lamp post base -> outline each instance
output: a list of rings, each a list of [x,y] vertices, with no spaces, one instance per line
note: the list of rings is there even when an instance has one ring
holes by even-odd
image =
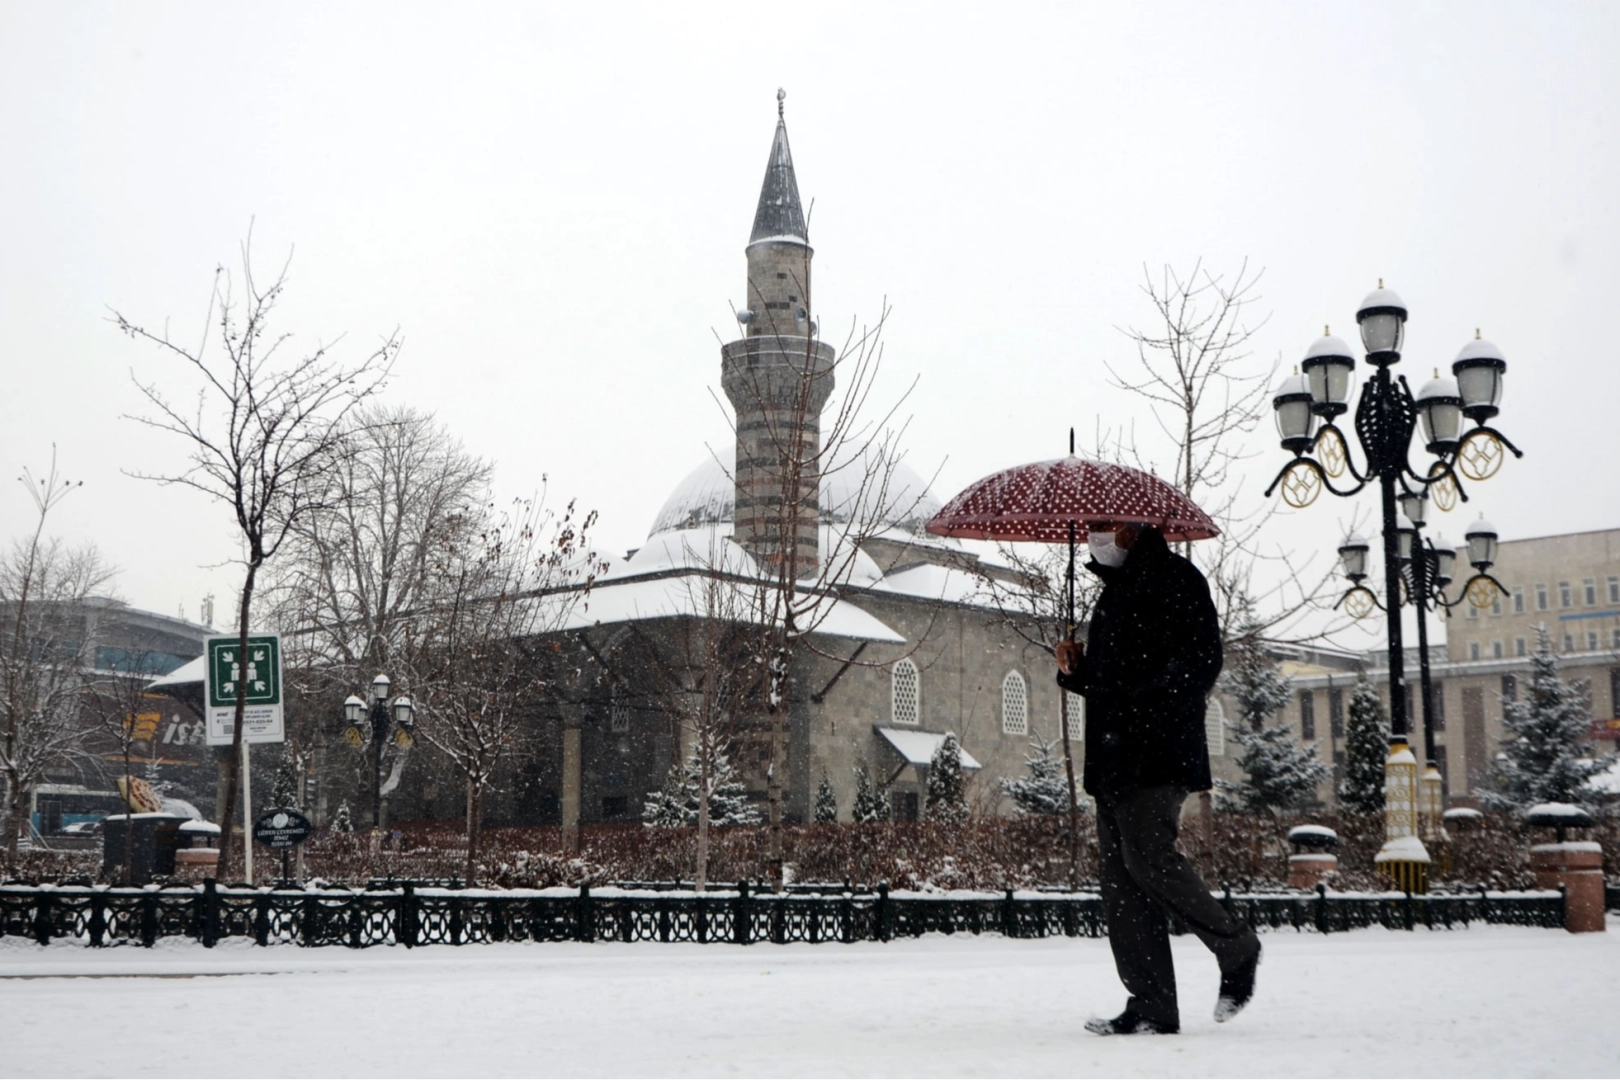
[[[1427,893],[1429,878],[1430,860],[1420,841],[1415,838],[1403,838],[1416,846],[1416,852],[1422,858],[1414,858],[1410,849],[1406,848],[1394,853],[1390,851],[1391,843],[1386,843],[1385,847],[1375,859],[1375,864],[1394,890],[1418,894]]]

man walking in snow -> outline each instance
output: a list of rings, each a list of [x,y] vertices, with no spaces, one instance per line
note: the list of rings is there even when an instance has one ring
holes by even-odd
[[[1204,723],[1206,700],[1223,665],[1218,622],[1205,577],[1189,561],[1172,552],[1158,529],[1137,523],[1093,527],[1088,534],[1089,569],[1105,583],[1084,643],[1060,642],[1056,651],[1059,685],[1086,698],[1084,790],[1096,800],[1101,890],[1110,942],[1119,976],[1130,996],[1123,1012],[1113,1019],[1093,1018],[1085,1026],[1096,1034],[1176,1033],[1180,1026],[1169,931],[1169,914],[1175,913],[1217,957],[1222,977],[1214,1018],[1221,1023],[1236,1015],[1251,999],[1262,946],[1254,932],[1229,916],[1176,844],[1180,810],[1188,794],[1212,787]]]

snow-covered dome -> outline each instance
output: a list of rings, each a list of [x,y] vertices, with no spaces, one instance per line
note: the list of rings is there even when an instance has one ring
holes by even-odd
[[[942,508],[939,500],[930,492],[924,478],[903,461],[895,462],[881,491],[877,478],[867,482],[873,468],[869,457],[862,464],[836,465],[822,476],[820,505],[823,520],[839,523],[868,518],[866,507],[880,507],[875,523],[921,535],[925,523]],[[692,529],[700,526],[734,522],[735,485],[729,470],[711,455],[680,482],[661,508],[649,532],[649,538],[673,530]]]

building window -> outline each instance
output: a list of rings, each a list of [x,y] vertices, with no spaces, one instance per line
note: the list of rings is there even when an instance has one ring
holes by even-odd
[[[1224,756],[1225,721],[1224,708],[1216,698],[1210,698],[1206,707],[1206,738],[1210,756]]]
[[[1595,631],[1588,631],[1586,635],[1586,644],[1587,650],[1594,652],[1598,650],[1598,633]]]
[[[1558,583],[1560,603],[1561,608],[1568,608],[1573,606],[1573,596],[1570,582],[1566,581],[1562,581]]]
[[[1495,594],[1491,607],[1491,614],[1494,616],[1500,616],[1503,610],[1502,603],[1502,594],[1498,589]]]
[[[1563,653],[1574,653],[1574,641],[1572,633],[1565,633],[1563,636]]]
[[[1345,751],[1333,751],[1333,767],[1336,776],[1343,776],[1346,762],[1346,756]]]
[[[1003,733],[1010,735],[1026,735],[1028,731],[1028,704],[1026,682],[1020,673],[1014,671],[1008,673],[1004,679],[1002,689]]]
[[[1480,647],[1478,642],[1469,642],[1469,659],[1476,661],[1480,659]]]
[[[1536,605],[1538,611],[1544,611],[1548,610],[1548,590],[1546,585],[1542,584],[1536,584]]]
[[[1526,639],[1522,637],[1515,638],[1515,655],[1519,657],[1523,657],[1527,655],[1527,644]]]
[[[1328,698],[1330,718],[1330,734],[1333,739],[1340,739],[1344,737],[1344,701],[1342,688],[1330,687],[1328,691]]]
[[[612,693],[609,712],[610,730],[614,733],[627,733],[629,729],[630,708],[628,701],[628,696],[622,687],[615,687]]]
[[[1503,649],[1501,641],[1494,641],[1492,644],[1492,652],[1493,658],[1498,659],[1503,658]]]
[[[1312,691],[1306,690],[1300,692],[1299,697],[1301,728],[1301,739],[1306,740],[1314,740],[1316,736],[1314,705],[1314,695]]]
[[[1447,749],[1443,744],[1435,747],[1436,763],[1441,775],[1442,799],[1448,797],[1450,792],[1449,781],[1449,771],[1447,757]]]
[[[1608,594],[1609,602],[1613,604],[1620,604],[1620,576],[1608,576]]]
[[[919,820],[919,799],[917,792],[891,792],[891,807],[893,819],[900,822],[915,822]]]
[[[1068,713],[1069,737],[1071,742],[1083,741],[1085,724],[1085,699],[1080,695],[1065,691],[1065,697]],[[1058,735],[1061,739],[1061,727]],[[1060,726],[1062,721],[1060,716],[1059,720]]]
[[[1504,702],[1512,703],[1517,701],[1517,682],[1516,675],[1509,673],[1501,676],[1501,696]]]
[[[1611,706],[1610,713],[1613,718],[1620,719],[1620,668],[1611,668]]]
[[[602,800],[602,815],[604,819],[613,819],[625,817],[628,812],[628,797],[623,795],[604,796]]]
[[[1521,614],[1525,612],[1525,601],[1524,592],[1522,587],[1516,586],[1513,590],[1513,610],[1515,614]]]
[[[1612,641],[1611,646],[1613,649],[1620,650],[1620,627],[1615,627],[1612,632]]]
[[[1479,615],[1479,609],[1470,603],[1467,607],[1465,613],[1467,619],[1472,620],[1477,619]]]
[[[917,726],[920,719],[920,675],[916,664],[907,657],[895,662],[892,671],[892,721],[898,725]]]
[[[1597,602],[1597,592],[1595,579],[1589,578],[1583,580],[1583,585],[1584,601],[1586,606],[1595,606]]]
[[[1436,680],[1431,683],[1431,705],[1434,730],[1438,733],[1445,731],[1444,682]]]

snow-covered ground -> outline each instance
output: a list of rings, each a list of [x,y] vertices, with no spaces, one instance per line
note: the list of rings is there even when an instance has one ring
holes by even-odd
[[[519,1075],[1614,1076],[1620,1073],[1613,1018],[1620,1015],[1620,921],[1611,920],[1611,933],[1576,936],[1557,931],[1484,926],[1453,932],[1270,933],[1255,1004],[1227,1026],[1209,1019],[1218,977],[1211,959],[1191,937],[1176,941],[1184,1033],[1176,1037],[1097,1038],[1080,1027],[1087,1014],[1116,1012],[1123,1000],[1104,941],[942,937],[848,946],[541,944],[370,950],[269,948],[231,942],[211,951],[187,942],[102,950],[0,940],[0,1075],[349,1076]]]

